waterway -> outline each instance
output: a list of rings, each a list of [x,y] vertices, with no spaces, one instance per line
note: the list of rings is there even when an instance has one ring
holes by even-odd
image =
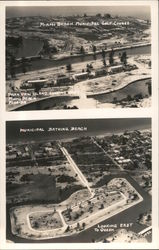
[[[110,93],[103,94],[97,95],[92,96],[94,97],[89,97],[89,98],[85,96],[85,98],[74,99],[70,101],[70,100],[67,102],[63,102],[63,105],[71,106],[69,107],[75,106],[80,109],[87,108],[100,108],[100,104],[110,104],[114,102],[114,100],[119,101],[126,99],[128,95],[132,97],[134,100],[134,96],[141,94],[143,98],[145,97],[149,97],[150,95],[148,88],[148,84],[147,83],[151,80],[147,79],[143,79],[145,80],[139,80],[131,83],[125,87],[121,89],[114,91]],[[57,107],[58,106],[54,107],[50,107],[49,109],[56,109]],[[62,98],[61,101],[62,103]]]
[[[26,70],[30,71],[44,69],[54,67],[58,67],[66,65],[69,63],[73,64],[74,63],[78,63],[87,61],[94,60],[94,56],[92,54],[90,55],[84,55],[86,56],[80,55],[82,56],[79,55],[68,58],[58,59],[37,59],[33,61],[32,60],[32,65]],[[39,51],[42,46],[42,41],[36,40],[33,41],[35,42],[31,42],[29,39],[28,45],[26,41],[24,44],[26,46],[25,51],[23,48],[23,55],[28,56],[32,56],[37,55],[37,51]],[[151,52],[151,47],[150,45],[146,45],[148,46],[144,46],[135,48],[124,49],[124,51],[126,51],[128,56],[131,55],[150,54]],[[102,59],[102,58],[101,54],[97,54],[96,57],[96,59]],[[120,51],[115,51],[115,56],[122,52]],[[21,68],[17,68],[17,73],[21,73]],[[19,56],[20,54],[22,55],[21,51],[18,52]],[[108,55],[108,53],[106,53],[106,58]],[[38,46],[33,46],[33,45],[37,45]],[[28,55],[28,51],[30,51],[29,53]]]
[[[52,141],[56,140],[69,139],[82,136],[87,136],[106,135],[116,133],[120,133],[126,130],[132,131],[137,130],[143,130],[151,128],[151,118],[114,118],[108,119],[102,118],[104,119],[70,119],[54,120],[56,119],[50,120],[32,120],[22,121],[24,120],[18,121],[8,121],[6,124],[6,142],[11,144],[26,143],[36,142],[43,141]],[[23,133],[19,131],[23,128],[24,129],[43,128],[44,132],[29,132]],[[50,128],[68,128],[69,131],[64,130],[62,131],[57,131],[49,132],[48,129]],[[86,127],[87,131],[70,130],[72,128],[79,128]]]
[[[16,58],[27,57],[34,56],[38,55],[39,51],[41,50],[43,45],[43,41],[39,40],[31,39],[27,39],[23,38],[23,42],[21,46],[17,49]]]
[[[126,174],[120,174],[112,175],[112,178],[126,178],[131,185],[138,191],[143,198],[143,201],[132,207],[116,215],[99,223],[99,225],[116,224],[118,225],[118,228],[120,228],[120,224],[127,223],[133,223],[132,227],[128,229],[138,233],[144,229],[146,228],[146,226],[138,224],[136,221],[139,215],[140,214],[149,211],[151,208],[151,196],[144,191],[136,182],[136,181]],[[29,240],[20,238],[16,236],[11,233],[11,227],[9,215],[9,208],[8,206],[7,213],[7,239],[19,243],[40,243],[38,242],[45,243],[82,243],[93,242],[94,240],[98,240],[105,237],[109,235],[111,233],[101,232],[100,233],[95,231],[96,226],[94,226],[84,231],[68,237],[61,237],[56,239],[42,240],[34,241],[36,240]]]
[[[110,104],[114,105],[114,100],[119,101],[126,99],[129,95],[134,100],[135,100],[135,96],[140,94],[144,98],[148,97],[152,94],[149,92],[148,85],[149,81],[150,83],[150,78],[146,79],[138,80],[129,84],[121,89],[108,93],[102,94],[98,94],[91,97],[87,97],[84,88],[83,84],[80,88],[82,93],[83,94],[78,97],[60,96],[50,97],[30,103],[21,106],[15,109],[16,110],[20,111],[21,110],[44,110],[64,109],[64,106],[72,107],[74,106],[78,108],[79,109],[99,108],[101,107],[99,106],[104,104],[106,108],[110,106],[108,105]]]
[[[112,103],[115,98],[118,101],[120,101],[126,98],[127,98],[128,95],[132,97],[136,96],[136,95],[140,94],[144,97],[149,97],[150,95],[148,88],[148,84],[146,84],[150,81],[148,79],[144,80],[139,80],[132,83],[131,83],[125,87],[116,91],[110,93],[99,95],[94,96],[94,100],[95,99],[100,103]]]

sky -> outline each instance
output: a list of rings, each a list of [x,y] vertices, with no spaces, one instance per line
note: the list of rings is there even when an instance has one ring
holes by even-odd
[[[63,16],[81,14],[83,15],[85,13],[88,15],[93,15],[99,13],[103,14],[108,13],[109,13],[114,16],[116,15],[123,16],[132,16],[137,18],[146,19],[150,19],[150,7],[148,6],[75,6],[66,6],[56,7],[52,6],[30,7],[22,7],[16,6],[18,7],[7,7],[6,14],[7,12],[7,17],[31,16],[36,16],[40,15],[45,16],[56,16],[60,15]]]
[[[66,138],[77,137],[86,135],[93,136],[107,133],[124,132],[125,130],[150,129],[151,127],[151,118],[112,118],[110,119],[79,119],[73,120],[75,119],[67,120],[44,120],[22,121],[10,121],[6,123],[6,137],[7,143],[13,143],[33,141],[46,140],[56,140]],[[63,128],[67,127],[70,128],[73,127],[87,127],[87,131],[85,132],[74,131],[68,132],[47,132],[49,127],[56,128]],[[44,128],[45,132],[34,132],[24,133],[20,132],[20,129],[31,129],[33,128]]]

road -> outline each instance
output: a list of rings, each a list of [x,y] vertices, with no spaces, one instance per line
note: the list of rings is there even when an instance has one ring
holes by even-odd
[[[59,145],[58,143],[59,147],[64,155],[65,155],[67,159],[70,164],[70,165],[74,171],[74,172],[78,174],[78,177],[84,186],[87,187],[87,188],[91,194],[92,198],[94,195],[94,194],[90,187],[88,182],[87,180],[76,164],[66,149],[67,148],[62,147],[59,142]]]
[[[104,149],[96,142],[94,138],[92,138],[92,140],[97,146],[98,147],[102,150],[105,154],[114,164],[115,165],[122,171],[124,171],[124,169],[114,161],[115,160],[111,158],[113,157],[110,157]]]

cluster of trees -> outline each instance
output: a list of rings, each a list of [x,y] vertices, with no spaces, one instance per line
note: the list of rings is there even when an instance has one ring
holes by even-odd
[[[87,64],[86,69],[86,70],[89,74],[91,71],[92,68],[93,70],[93,65],[91,64]]]
[[[13,55],[10,56],[9,67],[9,71],[11,78],[15,78],[16,76],[16,68],[21,68],[22,73],[26,74],[25,73],[27,72],[29,66],[30,68],[31,64],[32,63],[29,63],[27,59],[24,57],[23,56],[20,62],[17,62],[16,57]]]
[[[127,63],[127,54],[125,50],[124,52],[120,53],[119,52],[119,57],[122,64],[126,65]],[[108,57],[109,63],[110,66],[114,65],[114,53],[115,53],[113,49],[112,47],[112,49],[109,53]],[[106,52],[103,48],[101,52],[103,65],[105,67],[107,66],[106,59]],[[94,60],[96,60],[96,55],[97,49],[96,45],[92,45],[92,50],[94,54]],[[66,67],[66,69],[69,73],[72,69],[72,65],[71,64],[67,64]],[[85,54],[85,50],[84,46],[81,46],[80,49],[80,54],[84,55]],[[88,67],[87,65],[87,72],[90,72],[91,67]]]
[[[21,182],[26,182],[30,181],[30,176],[34,174],[24,174],[20,179]]]
[[[79,108],[75,105],[71,106],[67,106],[66,103],[63,107],[63,109],[77,109]]]
[[[113,48],[109,54],[109,64],[112,66],[114,63],[114,51]]]
[[[81,46],[80,49],[80,54],[85,54],[85,50],[83,46]]]
[[[49,40],[44,40],[43,49],[43,53],[49,55],[50,59],[51,58],[51,54],[53,53],[57,53],[58,52],[57,47],[53,46],[50,46],[49,42],[47,41]]]
[[[86,224],[84,221],[81,226],[79,223],[77,223],[76,228],[77,231],[82,230],[84,230],[86,226]],[[71,227],[69,226],[68,226],[65,231],[66,232],[67,232],[71,231]]]
[[[107,19],[112,18],[110,14],[108,13],[107,13],[103,15],[104,18],[109,18]],[[102,17],[102,14],[101,13],[97,13],[96,16],[97,17],[101,18]]]
[[[125,66],[127,63],[127,54],[125,50],[121,55],[119,52],[119,55],[121,63],[123,63]]]
[[[72,65],[70,63],[66,65],[66,69],[69,73],[72,69]]]
[[[57,179],[58,182],[63,183],[68,182],[66,183],[71,183],[76,181],[77,180],[73,177],[66,175],[62,174],[64,175],[62,175],[59,177]]]
[[[19,47],[22,45],[23,41],[23,40],[22,36],[16,37],[12,37],[10,36],[6,38],[6,45],[11,45],[18,48]]]

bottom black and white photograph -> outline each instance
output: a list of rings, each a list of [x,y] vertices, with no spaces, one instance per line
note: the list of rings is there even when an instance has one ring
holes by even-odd
[[[152,242],[152,183],[151,138],[151,118],[99,118],[97,119],[71,119],[49,120],[32,120],[6,121],[6,243],[115,243],[147,243]]]

